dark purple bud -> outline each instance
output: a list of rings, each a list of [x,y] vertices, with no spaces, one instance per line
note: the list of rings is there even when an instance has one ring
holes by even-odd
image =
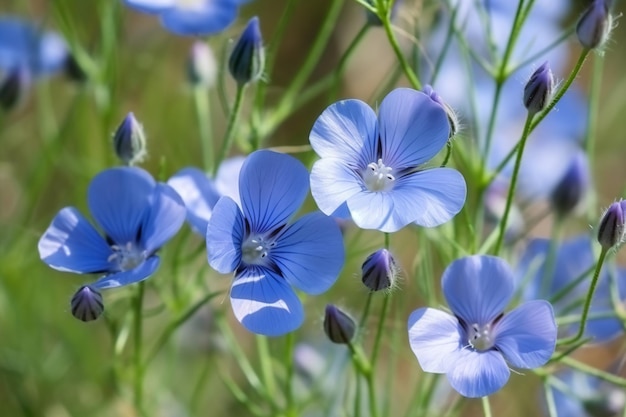
[[[545,62],[533,73],[524,88],[523,101],[524,105],[530,114],[534,114],[544,109],[551,98],[554,85],[554,80],[553,75],[549,67],[548,62]]]
[[[71,300],[71,311],[73,316],[82,321],[86,322],[96,320],[104,311],[103,299],[101,294],[90,286],[83,286],[75,293]]]
[[[133,165],[144,160],[147,154],[145,135],[142,127],[130,111],[124,119],[114,134],[113,139],[114,150],[119,159],[126,165]]]
[[[459,121],[458,117],[455,112],[434,90],[429,84],[423,86],[422,92],[431,98],[432,100],[443,108],[447,115],[450,129],[449,134],[449,138],[451,138],[457,134],[459,129]]]
[[[64,64],[64,71],[66,76],[71,80],[77,82],[82,82],[86,81],[88,77],[86,73],[83,69],[80,64],[72,54],[68,54]]]
[[[378,291],[388,289],[394,286],[397,277],[398,269],[394,258],[387,249],[381,249],[368,256],[364,263],[362,265],[362,281],[366,287],[372,291]]]
[[[229,60],[229,71],[238,84],[242,85],[259,80],[263,73],[265,65],[265,54],[258,16],[250,19],[246,27],[242,33],[231,54]]]
[[[569,167],[564,175],[551,194],[550,199],[552,206],[559,215],[566,215],[578,207],[585,197],[589,188],[590,178],[589,168],[586,155],[583,151],[577,153],[571,162]]]
[[[215,84],[218,68],[216,59],[210,47],[204,42],[200,41],[196,41],[192,46],[187,63],[187,74],[190,84],[195,87],[201,87],[210,88]]]
[[[339,344],[349,344],[353,338],[356,330],[356,325],[353,319],[334,305],[330,304],[326,306],[324,320],[323,324],[325,333],[331,342]]]
[[[612,22],[612,18],[609,12],[609,7],[605,0],[594,0],[585,11],[580,18],[577,24],[576,29],[577,36],[582,46],[588,49],[593,49],[601,47],[606,41],[613,26]]]
[[[22,67],[19,66],[7,71],[3,75],[0,71],[0,107],[5,110],[10,110],[20,103],[21,100],[30,87],[31,79],[28,71]]]
[[[603,249],[607,250],[614,247],[622,242],[624,233],[624,222],[625,224],[624,211],[626,208],[626,201],[619,201],[611,204],[602,217],[598,229],[597,239]]]

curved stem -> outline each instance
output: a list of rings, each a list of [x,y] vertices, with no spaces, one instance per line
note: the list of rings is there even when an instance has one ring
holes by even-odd
[[[397,39],[393,31],[393,28],[389,17],[384,15],[379,10],[379,17],[383,24],[384,29],[390,44],[396,56],[405,75],[413,88],[418,90],[422,90],[422,85],[418,77],[401,50]]]
[[[226,157],[232,146],[235,132],[235,126],[239,116],[242,105],[244,93],[247,84],[238,84],[235,99],[235,101],[231,110],[224,138],[220,152],[213,166],[213,176],[215,176],[220,165]]]

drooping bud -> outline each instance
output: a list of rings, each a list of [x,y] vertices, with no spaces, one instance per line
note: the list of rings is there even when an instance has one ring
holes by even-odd
[[[86,322],[96,320],[104,311],[103,299],[101,294],[93,288],[89,286],[82,286],[74,295],[71,300],[71,311],[73,316],[82,321]]]
[[[354,336],[356,328],[356,324],[352,318],[332,304],[326,306],[323,326],[326,334],[330,341],[339,344],[346,344],[350,343]]]
[[[611,204],[602,217],[598,229],[597,239],[603,249],[607,250],[620,244],[623,240],[625,228],[625,217],[624,212],[626,209],[626,201],[619,201]]]
[[[362,265],[362,281],[366,287],[372,291],[378,291],[388,289],[393,287],[397,278],[398,270],[394,257],[391,254],[387,249],[381,249],[368,256]]]
[[[218,69],[217,62],[211,48],[209,47],[207,43],[200,41],[196,41],[192,46],[187,63],[187,76],[191,86],[209,88],[215,84]]]
[[[28,71],[23,68],[18,66],[8,71],[2,76],[0,78],[0,107],[7,111],[12,109],[19,103],[29,88],[31,80]]]
[[[265,65],[265,54],[258,16],[250,19],[246,27],[242,33],[229,58],[229,71],[239,85],[243,85],[249,83],[258,81],[261,77],[263,73]]]
[[[613,27],[612,18],[609,12],[609,7],[606,0],[593,0],[592,2],[579,19],[576,28],[577,37],[582,46],[588,49],[593,49],[600,48],[607,40],[610,32]]]
[[[549,102],[551,98],[554,85],[554,80],[553,75],[547,61],[546,61],[533,73],[524,88],[523,101],[525,107],[531,115],[543,110]]]
[[[445,111],[448,118],[449,125],[450,127],[449,138],[451,138],[457,134],[459,130],[460,123],[455,111],[437,94],[431,86],[427,84],[423,86],[422,92],[428,96],[436,103],[440,105]]]
[[[557,213],[562,216],[566,215],[578,207],[585,197],[589,188],[590,178],[589,168],[585,152],[580,151],[574,157],[564,175],[550,195],[550,201],[552,206]]]
[[[113,137],[113,142],[115,153],[122,162],[127,165],[133,165],[143,161],[147,155],[145,135],[141,125],[137,120],[131,111],[124,119],[116,131]]]

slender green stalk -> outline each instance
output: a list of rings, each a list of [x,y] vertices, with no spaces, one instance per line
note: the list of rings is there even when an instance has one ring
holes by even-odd
[[[205,172],[213,172],[213,165],[214,161],[213,150],[213,144],[211,136],[212,129],[210,105],[210,98],[206,89],[198,86],[193,88],[193,96],[197,122],[201,145],[203,160],[203,164]]]
[[[378,417],[379,414],[377,402],[377,395],[375,385],[374,373],[370,372],[366,377],[367,387],[368,391],[369,409],[369,415],[372,417]]]
[[[626,387],[626,378],[625,378],[600,370],[571,357],[564,357],[561,359],[561,363],[570,367],[577,370],[598,378],[608,382],[612,383],[621,387]]]
[[[294,401],[293,388],[294,364],[293,356],[295,345],[295,339],[294,332],[286,334],[286,347],[285,360],[286,372],[284,389],[286,401],[286,415],[290,417],[297,417],[298,410]]]
[[[492,417],[492,414],[488,396],[485,396],[481,398],[485,417]]]
[[[268,397],[275,398],[276,386],[275,376],[272,367],[272,359],[268,343],[268,337],[257,334],[256,339],[257,352],[260,364],[263,383]]]
[[[134,375],[134,384],[133,388],[134,394],[134,403],[136,411],[142,415],[146,415],[143,406],[143,392],[144,370],[142,359],[142,344],[143,340],[142,335],[142,328],[143,322],[142,318],[143,302],[145,287],[145,282],[143,281],[137,285],[137,292],[133,301],[133,335],[134,349],[133,353]]]
[[[588,121],[583,144],[583,148],[586,152],[589,165],[589,171],[594,173],[595,151],[595,140],[598,130],[598,122],[599,102],[601,91],[604,61],[603,55],[595,54],[592,69],[592,78],[589,99],[589,106]],[[594,192],[590,192],[590,197],[587,201],[588,206],[587,215],[588,221],[593,222],[596,218],[595,208],[598,206],[596,197]]]
[[[215,176],[221,163],[227,156],[232,146],[235,134],[236,126],[238,120],[242,105],[244,93],[247,85],[245,84],[238,84],[235,97],[235,101],[231,110],[223,142],[220,151],[213,167],[213,176]]]
[[[549,417],[558,417],[557,411],[556,410],[556,406],[552,389],[549,383],[548,382],[548,378],[545,379],[543,386],[544,384],[544,389]]]
[[[389,14],[389,10],[380,7],[384,2],[380,0],[378,2],[379,6],[378,15],[382,23],[389,42],[405,75],[413,88],[420,90],[422,89],[422,85],[417,75],[409,63],[400,47],[394,32]]]

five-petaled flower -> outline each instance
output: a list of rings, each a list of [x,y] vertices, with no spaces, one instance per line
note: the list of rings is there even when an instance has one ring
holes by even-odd
[[[344,262],[344,250],[341,232],[335,220],[319,212],[309,213],[289,225],[288,221],[302,205],[308,192],[309,175],[305,167],[296,158],[262,149],[249,155],[242,166],[239,181],[241,208],[229,197],[223,196],[214,207],[208,224],[206,237],[209,264],[220,273],[236,272],[230,294],[232,308],[237,319],[251,332],[272,336],[282,335],[300,327],[304,317],[302,305],[292,286],[310,294],[319,294],[330,288],[336,280]]]
[[[83,274],[100,274],[104,276],[88,286],[93,290],[97,290],[124,286],[147,279],[158,268],[160,258],[154,253],[178,231],[185,219],[185,206],[178,194],[168,185],[156,182],[148,172],[136,167],[116,167],[101,172],[91,181],[88,191],[88,204],[95,221],[104,233],[104,238],[89,221],[74,207],[63,208],[56,216],[41,238],[38,245],[41,259],[54,269]]]
[[[480,397],[490,395],[504,386],[510,375],[509,365],[517,368],[530,369],[544,365],[554,352],[557,338],[557,330],[552,307],[547,301],[537,300],[526,302],[505,315],[504,309],[512,299],[514,291],[514,276],[508,264],[501,258],[477,255],[459,259],[450,264],[443,274],[442,281],[443,292],[453,315],[433,308],[420,308],[411,314],[408,321],[409,344],[424,371],[445,374],[452,387],[465,397]]]
[[[323,213],[340,217],[351,217],[358,226],[365,229],[375,229],[385,232],[394,232],[411,223],[427,227],[437,226],[448,221],[462,209],[466,196],[466,185],[463,176],[456,170],[449,168],[421,169],[422,165],[433,158],[449,140],[450,126],[444,108],[422,92],[406,88],[398,88],[385,97],[380,106],[378,117],[366,103],[352,99],[337,102],[328,107],[315,122],[310,135],[310,143],[321,159],[314,164],[311,174],[311,189],[314,199]]]

